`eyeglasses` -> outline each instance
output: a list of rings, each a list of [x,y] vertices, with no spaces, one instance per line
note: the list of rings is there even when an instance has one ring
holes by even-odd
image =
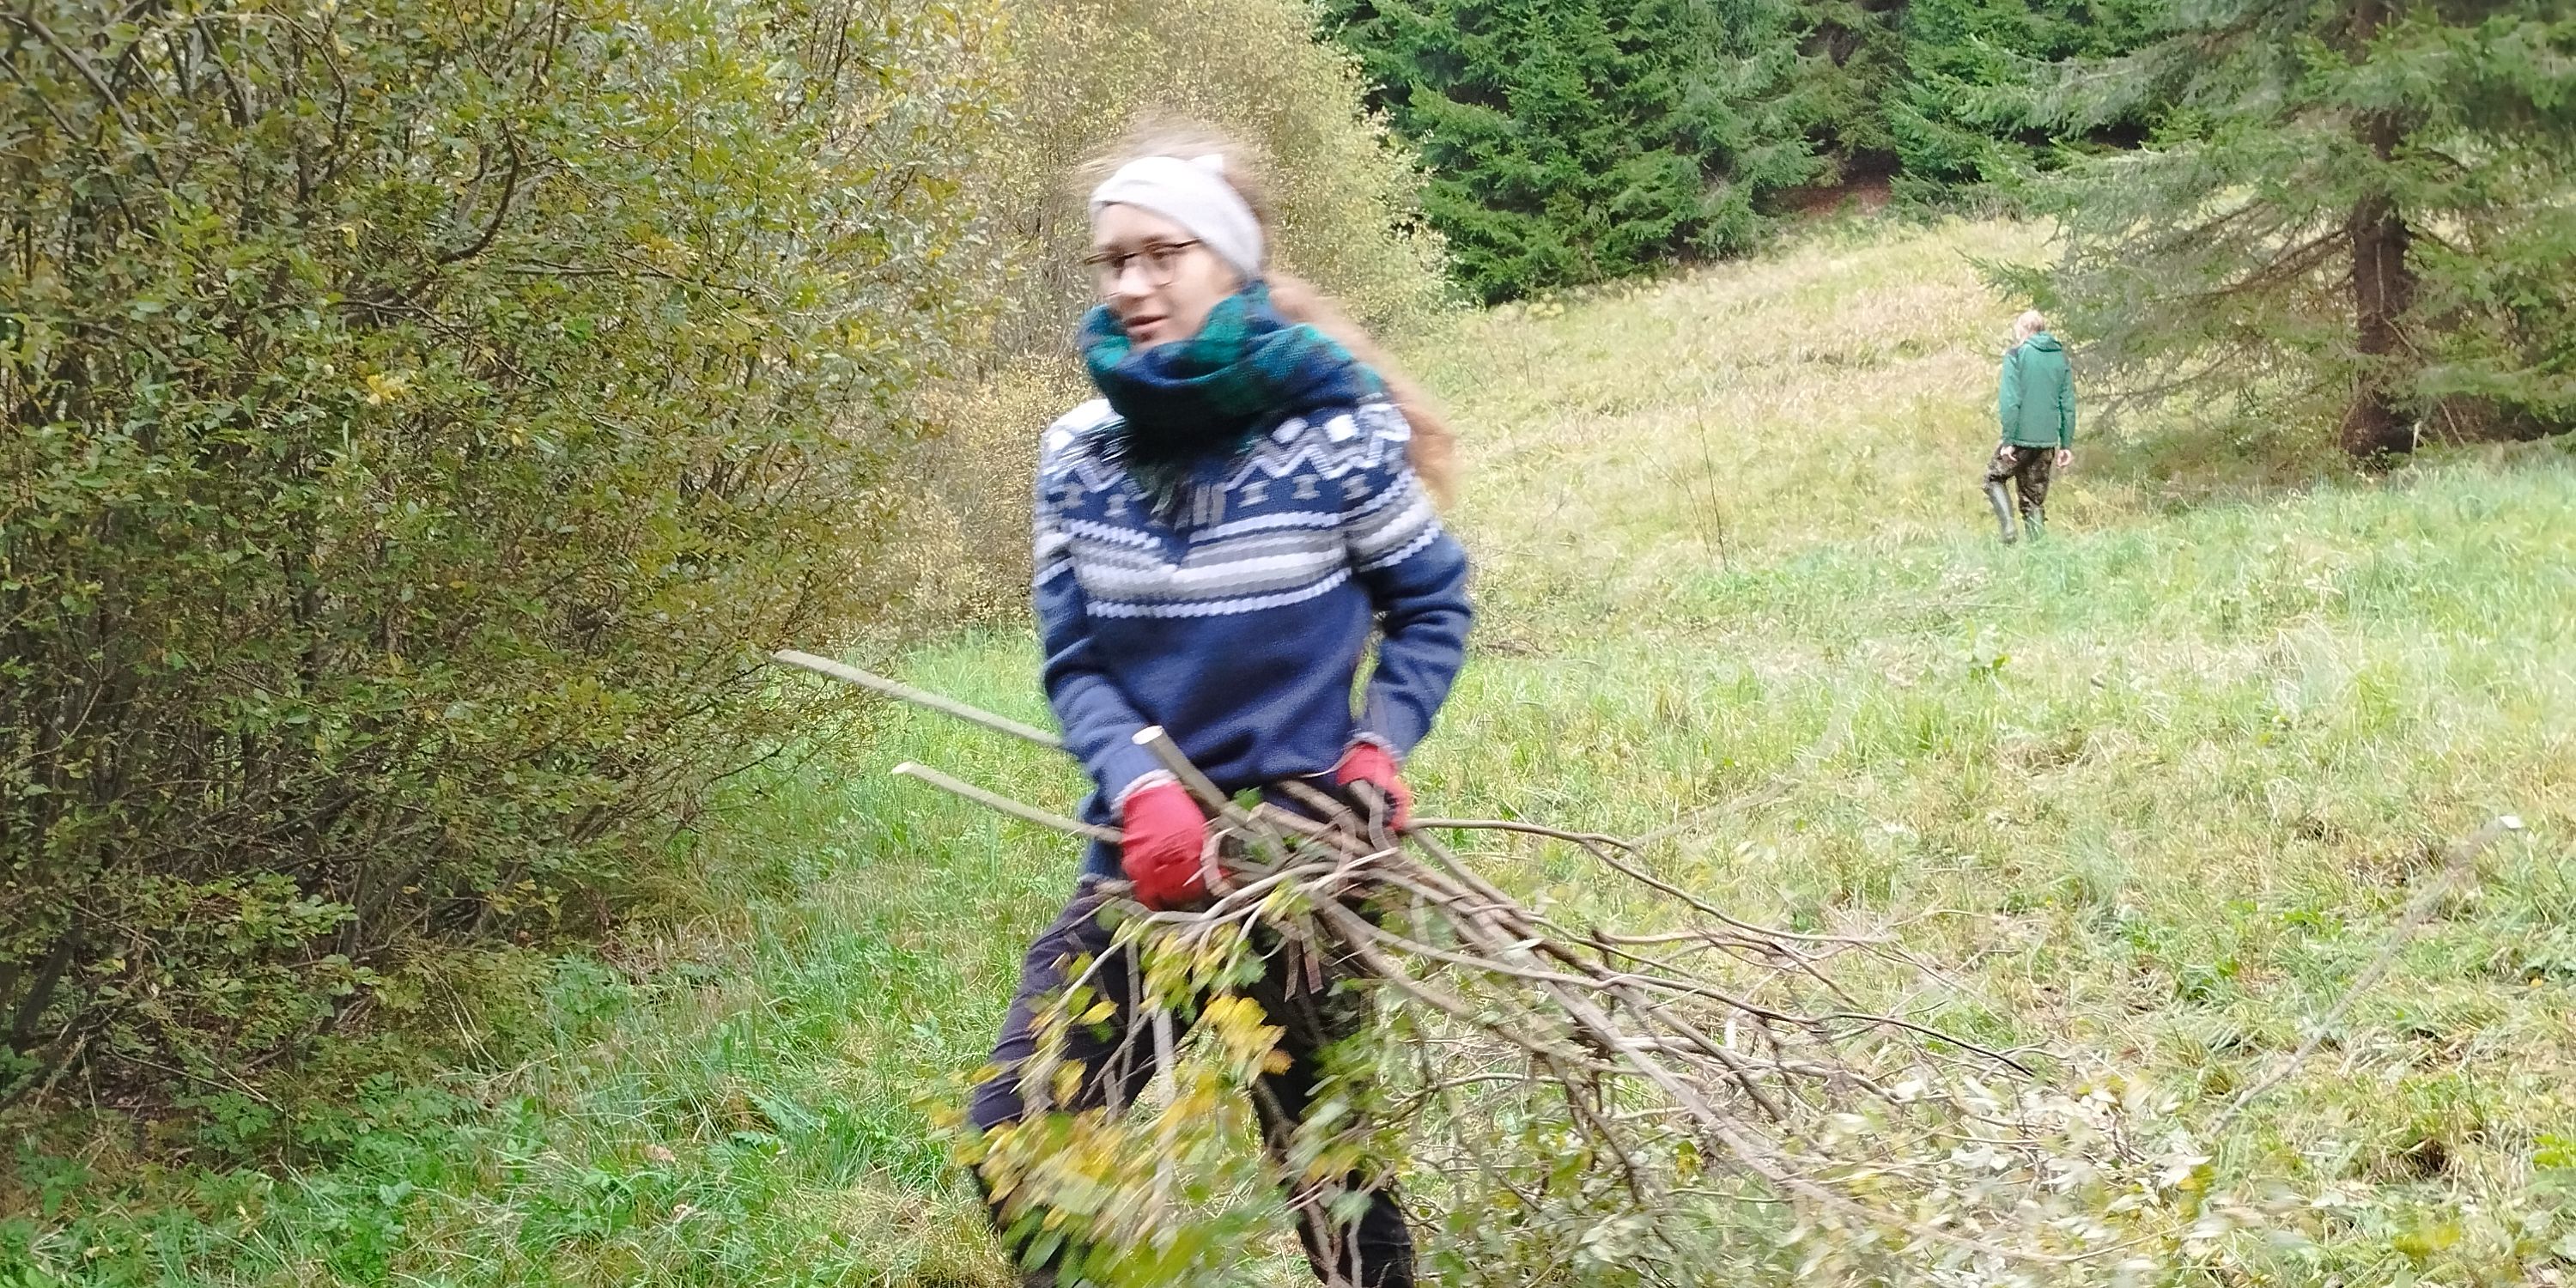
[[[1132,251],[1113,250],[1096,252],[1085,257],[1082,262],[1092,270],[1098,288],[1104,295],[1115,290],[1132,264],[1141,265],[1148,287],[1159,288],[1170,285],[1177,273],[1180,262],[1190,248],[1202,245],[1200,241],[1193,239],[1174,242],[1154,242]]]

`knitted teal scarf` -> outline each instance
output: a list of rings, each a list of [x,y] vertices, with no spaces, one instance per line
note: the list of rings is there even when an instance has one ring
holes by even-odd
[[[1123,420],[1121,450],[1131,468],[1141,466],[1149,491],[1161,494],[1174,488],[1194,461],[1229,459],[1258,434],[1288,416],[1330,406],[1356,404],[1383,389],[1378,377],[1337,343],[1310,325],[1288,322],[1273,308],[1266,285],[1256,282],[1216,304],[1196,337],[1137,351],[1107,306],[1094,307],[1084,318],[1078,340],[1091,380]]]

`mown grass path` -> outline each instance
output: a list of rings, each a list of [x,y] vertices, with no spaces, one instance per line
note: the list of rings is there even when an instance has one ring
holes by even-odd
[[[2217,1146],[2216,1181],[2274,1176],[2314,1197],[2299,1245],[2245,1251],[2263,1274],[2315,1282],[2516,1282],[2576,1263],[2576,1006],[2576,459],[2554,447],[2429,460],[2382,481],[2300,472],[2278,445],[2087,433],[2040,547],[1996,546],[1976,492],[2007,310],[1978,287],[1968,258],[2036,254],[2030,230],[1991,223],[1824,241],[1777,259],[1572,304],[1473,317],[1415,350],[1467,436],[1470,491],[1454,517],[1478,558],[1484,616],[1471,669],[1413,775],[1437,809],[1637,834],[1688,818],[1656,857],[1663,871],[1752,916],[1811,926],[1895,923],[1966,986],[1921,1002],[2000,1041],[2047,1043],[2168,1089],[2203,1120],[2293,1049],[2371,958],[2446,841],[2512,811],[2529,830],[2490,851],[2308,1060]],[[857,704],[827,753],[770,767],[697,838],[696,915],[638,931],[606,958],[496,959],[490,979],[425,986],[415,1013],[511,1055],[448,1082],[474,1108],[407,1111],[403,1087],[377,1087],[335,1165],[274,1182],[217,1171],[144,1178],[110,1160],[21,1186],[61,1204],[13,1220],[54,1271],[105,1283],[996,1283],[1000,1270],[924,1128],[935,1105],[981,1062],[1027,936],[1056,910],[1077,861],[1070,843],[882,776],[905,758],[1067,807],[1082,791],[1072,766],[929,715]],[[1003,631],[910,657],[907,679],[1022,718],[1043,719],[1029,639]],[[1509,882],[1559,902],[1590,898],[1582,867],[1546,850],[1490,850]]]

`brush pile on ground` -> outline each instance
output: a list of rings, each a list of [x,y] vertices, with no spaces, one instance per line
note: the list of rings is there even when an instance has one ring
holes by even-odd
[[[1394,1182],[1413,1214],[1425,1267],[1443,1284],[1705,1284],[1711,1271],[1792,1273],[1811,1283],[2127,1282],[2176,1246],[2206,1245],[2254,1214],[2200,1190],[2207,1174],[2186,1140],[2144,1126],[2169,1108],[2104,1073],[2070,1086],[2044,1077],[2032,1052],[2000,1050],[1860,1001],[1833,968],[1865,959],[1870,977],[1953,987],[1885,935],[1800,933],[1749,924],[1653,873],[1640,845],[1517,821],[1419,818],[1399,836],[1342,802],[1292,783],[1261,805],[1229,800],[1151,728],[1141,736],[1211,814],[1210,898],[1201,908],[1161,912],[1112,904],[1121,951],[1072,965],[1020,1084],[1039,1114],[965,1146],[990,1190],[1035,1238],[1032,1261],[1063,1245],[1086,1248],[1083,1277],[1107,1283],[1207,1282],[1276,1220],[1260,1196],[1284,1189],[1293,1215],[1325,1226],[1364,1207],[1367,1189]],[[1623,909],[1625,928],[1523,903],[1438,838],[1449,832],[1514,834],[1588,854],[1601,876],[1583,907]],[[1289,1006],[1342,1016],[1321,1087],[1293,1140],[1249,1150],[1261,1073],[1285,1068],[1284,1027],[1246,996],[1285,979]],[[1124,1058],[1153,1062],[1158,1082],[1140,1104],[1065,1114],[1080,1074],[1062,1054],[1064,1034],[1113,1018],[1112,993],[1130,999]],[[1114,842],[1117,836],[912,764],[896,770],[1027,820]],[[935,699],[942,709],[1030,738],[1045,733]]]

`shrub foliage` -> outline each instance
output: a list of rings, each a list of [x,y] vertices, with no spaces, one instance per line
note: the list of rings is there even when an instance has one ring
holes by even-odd
[[[603,915],[631,893],[692,794],[784,716],[754,681],[759,648],[842,628],[869,605],[890,463],[909,437],[911,391],[954,363],[970,303],[990,296],[965,163],[996,111],[991,15],[971,0],[570,0],[556,4],[211,0],[124,8],[40,0],[1,19],[0,392],[12,416],[0,502],[0,1022],[8,1040],[0,1096],[20,1094],[77,1051],[117,1072],[225,1083],[330,1024],[393,948],[424,934],[539,932]]]
[[[1364,111],[1362,82],[1347,55],[1314,40],[1313,15],[1303,0],[1012,0],[1007,55],[999,64],[1012,119],[978,161],[976,198],[988,213],[992,250],[1008,269],[989,342],[977,348],[977,380],[944,390],[934,414],[941,432],[911,467],[899,557],[912,572],[906,600],[924,618],[1003,617],[1025,611],[1031,481],[1039,429],[1090,393],[1072,349],[1072,327],[1094,290],[1078,263],[1090,243],[1080,171],[1140,122],[1200,123],[1231,137],[1265,177],[1280,223],[1276,257],[1375,329],[1398,328],[1424,320],[1446,303],[1441,242],[1421,217],[1418,178],[1407,150]]]
[[[1363,109],[1364,86],[1348,55],[1316,41],[1312,12],[1302,0],[1014,0],[1008,68],[1015,119],[987,167],[990,200],[1019,272],[1009,306],[1027,324],[1001,352],[1069,353],[1072,317],[1091,302],[1092,285],[1077,263],[1090,242],[1079,171],[1138,123],[1156,120],[1205,123],[1251,149],[1273,198],[1280,226],[1279,262],[1342,300],[1359,319],[1382,326],[1415,319],[1441,303],[1439,243],[1424,226],[1409,152]]]

